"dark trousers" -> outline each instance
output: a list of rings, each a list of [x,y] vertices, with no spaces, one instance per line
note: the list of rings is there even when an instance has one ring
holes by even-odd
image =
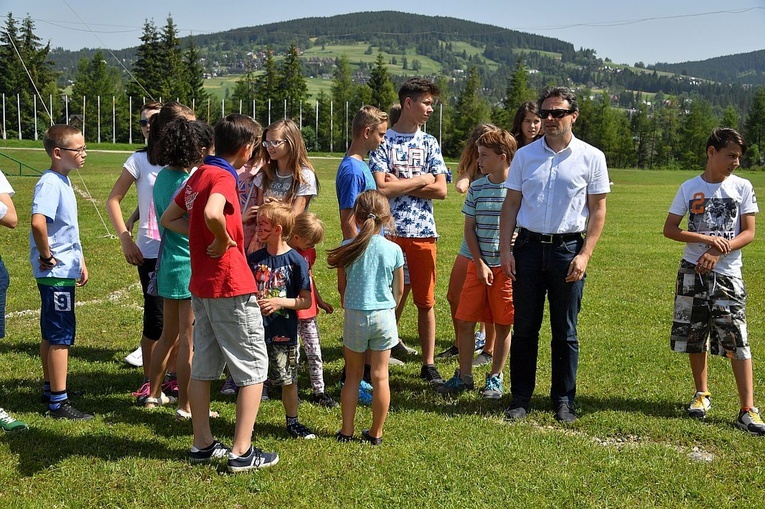
[[[582,247],[583,239],[579,237],[566,241],[560,240],[550,243],[533,240],[522,232],[516,240],[513,252],[516,264],[516,279],[513,285],[515,312],[515,323],[510,355],[511,393],[517,401],[527,407],[535,387],[540,328],[543,318],[545,294],[549,302],[550,312],[552,370],[550,395],[554,406],[562,402],[573,403],[575,396],[579,349],[576,326],[584,288],[584,279],[571,283],[564,282],[570,263]]]

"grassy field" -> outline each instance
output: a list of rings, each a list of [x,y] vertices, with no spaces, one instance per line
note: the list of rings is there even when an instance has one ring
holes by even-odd
[[[525,422],[510,425],[501,419],[506,400],[485,402],[476,393],[446,400],[418,379],[418,361],[391,369],[392,407],[382,447],[337,443],[332,436],[340,425],[340,412],[304,403],[300,407],[301,420],[319,432],[318,440],[301,442],[287,438],[280,401],[262,404],[255,435],[258,446],[279,452],[282,461],[272,469],[239,476],[224,475],[221,466],[190,466],[184,456],[191,443],[191,424],[175,422],[172,407],[148,411],[135,405],[129,393],[140,385],[140,371],[123,365],[122,358],[138,344],[141,318],[136,271],[125,263],[118,243],[97,213],[106,220],[103,204],[127,154],[92,151],[81,174],[71,174],[79,193],[80,227],[92,282],[77,292],[78,336],[70,363],[70,387],[86,391],[75,405],[97,416],[88,423],[58,422],[44,416],[40,393],[38,297],[27,259],[29,226],[24,218],[15,231],[1,229],[2,256],[13,278],[8,295],[7,336],[0,344],[0,405],[30,424],[28,432],[0,435],[0,507],[461,507],[548,507],[658,506],[667,507],[733,507],[763,499],[765,440],[745,435],[731,426],[738,409],[729,362],[714,358],[709,365],[714,407],[704,424],[684,417],[693,389],[686,358],[668,351],[674,277],[682,246],[660,235],[666,212],[679,184],[695,172],[613,170],[606,228],[589,267],[580,322],[581,358],[577,399],[581,418],[570,427],[555,423],[549,401],[549,330],[543,327],[534,410]],[[453,337],[445,295],[448,276],[462,232],[461,197],[451,190],[447,199],[435,205],[440,234],[437,299],[437,351],[447,348]],[[764,328],[765,246],[758,240],[745,249],[745,276],[749,293],[749,326],[755,362],[755,402],[765,406]],[[325,299],[339,306],[333,274],[322,260],[323,252],[340,241],[333,177],[338,158],[314,158],[323,188],[311,207],[327,224],[327,237],[314,271]],[[328,392],[339,397],[341,310],[319,319]],[[230,444],[235,413],[234,401],[218,393],[214,391],[212,405],[222,416],[213,422],[213,433]],[[19,215],[27,219],[35,178],[10,176]],[[400,330],[407,344],[416,345],[415,309],[409,305]],[[1,149],[37,168],[46,168],[44,153]],[[760,192],[765,188],[765,173],[744,173]],[[360,409],[357,430],[371,422],[370,408]],[[456,361],[440,362],[441,375],[450,376]],[[307,371],[301,370],[301,397],[308,398]],[[132,190],[123,210],[136,203]]]

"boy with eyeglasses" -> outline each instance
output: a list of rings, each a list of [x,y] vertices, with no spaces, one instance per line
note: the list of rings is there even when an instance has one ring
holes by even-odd
[[[83,166],[86,156],[86,148],[84,138],[80,131],[72,126],[58,124],[51,127],[45,132],[43,142],[46,152],[51,159],[50,169],[44,172],[35,187],[31,210],[30,261],[41,299],[41,340],[40,351],[44,381],[42,400],[47,406],[48,414],[55,419],[91,420],[94,416],[74,408],[69,402],[67,388],[67,378],[69,349],[74,344],[76,329],[75,308],[75,288],[83,286],[88,282],[88,271],[86,267],[79,235],[76,200],[68,173]]]

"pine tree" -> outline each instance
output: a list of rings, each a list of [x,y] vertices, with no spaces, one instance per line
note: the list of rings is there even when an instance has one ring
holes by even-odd
[[[103,53],[99,49],[90,60],[83,57],[79,63],[72,91],[73,100],[70,106],[70,113],[77,113],[82,114],[82,97],[86,96],[85,127],[85,133],[87,140],[96,141],[98,137],[99,118],[100,120],[101,141],[112,141],[112,98],[120,96],[120,106],[125,105],[121,92],[121,78],[119,72],[115,67],[109,66],[103,58]],[[127,129],[124,121],[125,115],[121,114],[116,116],[121,120],[117,127],[118,131],[127,134]],[[99,115],[98,102],[99,96],[101,101],[101,108]]]
[[[201,62],[199,52],[193,38],[190,39],[183,58],[183,76],[188,88],[188,92],[185,98],[185,103],[189,106],[195,105],[197,110],[200,111],[202,106],[210,95],[204,90],[204,68]]]
[[[271,47],[269,46],[266,51],[266,59],[264,65],[264,74],[257,79],[256,96],[256,108],[257,114],[256,118],[262,123],[266,125],[281,117],[274,112],[279,111],[278,103],[279,97],[278,82],[278,74],[276,65]],[[269,116],[269,99],[271,102],[271,113]]]
[[[162,66],[162,52],[160,35],[153,20],[145,20],[140,44],[137,50],[137,59],[133,65],[131,72],[132,76],[131,80],[126,87],[128,95],[139,99],[144,98],[148,100],[159,100],[162,95],[164,79],[164,70]]]
[[[371,90],[370,104],[379,108],[386,112],[390,106],[396,101],[396,94],[387,69],[383,54],[379,53],[376,59],[374,68],[373,68],[367,85]]]
[[[160,39],[160,56],[159,60],[162,71],[162,82],[161,95],[165,102],[170,101],[178,100],[182,103],[187,102],[187,99],[190,94],[190,86],[186,79],[186,75],[184,71],[181,45],[178,36],[177,28],[171,16],[166,19],[166,25],[163,27]]]
[[[349,111],[355,111],[360,105],[353,100],[356,94],[352,78],[350,64],[347,56],[343,54],[336,60],[336,67],[334,71],[334,80],[331,89],[331,97],[334,115],[334,119],[331,137],[332,141],[331,148],[335,150],[344,146],[340,141],[344,139],[346,123],[346,103],[347,101]]]
[[[19,26],[9,11],[4,29],[0,33],[0,93],[6,94],[6,116],[10,119],[18,119],[17,101],[15,97],[18,93],[21,113],[22,136],[27,139],[34,138],[34,98],[38,91],[42,96],[42,102],[47,103],[48,94],[58,94],[55,85],[55,76],[51,68],[52,63],[47,60],[50,49],[50,44],[43,46],[40,38],[34,34],[34,23],[28,15]],[[38,97],[37,101],[38,113],[38,134],[49,125],[50,119],[45,112],[45,108]],[[7,137],[18,137],[18,122],[13,120],[8,123]],[[26,65],[26,71],[22,62]]]
[[[514,119],[516,111],[523,102],[533,99],[533,92],[527,87],[528,72],[525,67],[522,57],[517,60],[516,68],[511,77],[504,102],[505,111],[506,109],[510,123]]]
[[[280,99],[287,102],[287,117],[296,119],[299,114],[301,102],[308,98],[306,79],[303,74],[302,66],[299,57],[298,50],[295,43],[291,43],[285,59],[281,67],[281,72],[279,83]]]
[[[749,144],[758,146],[761,153],[765,150],[765,123],[765,86],[761,86],[755,92],[752,106],[745,122],[745,132],[746,138]]]
[[[449,145],[453,149],[462,145],[467,138],[474,127],[480,123],[485,122],[489,119],[489,109],[486,102],[480,93],[481,89],[481,79],[476,66],[471,66],[469,70],[465,85],[458,98],[455,110],[451,144]],[[450,155],[457,155],[457,150]]]

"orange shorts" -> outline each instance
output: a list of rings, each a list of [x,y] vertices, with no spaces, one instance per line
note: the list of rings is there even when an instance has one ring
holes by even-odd
[[[436,262],[436,238],[414,238],[393,237],[389,239],[400,246],[405,256],[410,278],[410,285],[414,303],[419,308],[432,308],[435,304]]]
[[[476,265],[472,260],[468,267],[467,272],[455,318],[468,322],[476,322],[495,323],[501,325],[512,325],[514,321],[514,311],[512,287],[512,280],[505,275],[501,267],[490,268],[493,274],[493,283],[490,287],[477,280]]]

